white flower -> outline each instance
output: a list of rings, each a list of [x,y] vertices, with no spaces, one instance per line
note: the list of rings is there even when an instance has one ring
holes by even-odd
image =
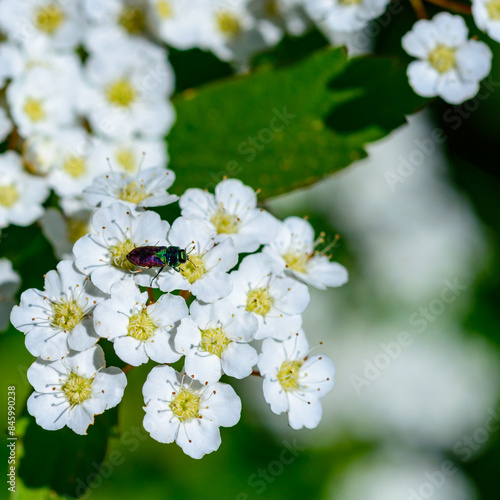
[[[4,108],[0,107],[0,143],[4,141],[11,132],[13,128],[13,125]]]
[[[185,0],[148,0],[149,6],[148,18],[153,29],[157,36],[169,45],[178,49],[185,50],[200,46],[201,42],[201,27],[206,18],[205,7],[206,0],[193,0],[187,3]]]
[[[92,212],[88,210],[77,212],[68,216],[64,216],[57,208],[48,208],[40,220],[41,227],[45,236],[53,246],[55,255],[60,259],[70,260],[75,258],[72,250],[75,242],[86,234],[93,231],[90,222]]]
[[[263,25],[252,16],[247,7],[247,0],[233,0],[229,2],[221,2],[217,0],[208,0],[204,7],[201,7],[204,18],[200,27],[201,48],[210,50],[223,61],[233,61],[245,64],[249,57],[267,46],[268,42],[263,32]]]
[[[189,260],[178,266],[177,270],[170,268],[161,272],[155,281],[162,291],[187,290],[191,292],[200,300],[207,302],[213,302],[228,295],[232,289],[232,282],[227,272],[235,266],[238,260],[237,254],[231,241],[225,241],[219,244],[214,243],[215,234],[204,221],[197,219],[187,219],[180,217],[173,222],[168,237],[168,244],[188,251]],[[148,273],[136,274],[136,281],[143,286],[149,286],[152,277],[158,273],[153,269]]]
[[[190,307],[190,316],[182,320],[175,337],[175,346],[178,351],[186,355],[184,368],[187,374],[201,381],[216,382],[223,373],[240,379],[250,375],[258,358],[256,350],[248,344],[253,339],[258,327],[258,323],[256,319],[233,308],[227,300],[221,300],[211,304],[204,304],[197,301],[193,302]]]
[[[130,281],[116,283],[111,289],[111,298],[100,303],[94,311],[94,324],[96,331],[100,336],[112,341],[117,354],[123,361],[137,367],[151,359],[159,363],[171,363],[179,360],[182,355],[174,351],[171,337],[172,331],[178,321],[188,315],[188,310],[185,300],[181,297],[168,294],[162,295],[154,304],[148,305],[148,292],[141,293],[137,285]]]
[[[197,188],[188,189],[181,197],[179,203],[184,217],[204,219],[217,233],[216,241],[220,242],[231,238],[238,253],[252,252],[258,249],[260,245],[268,243],[272,240],[279,228],[279,221],[265,210],[257,208],[257,197],[255,191],[236,179],[227,179],[222,181],[216,186],[214,195]]]
[[[127,382],[126,376],[119,368],[113,367],[105,368],[105,362],[103,350],[99,345],[79,353],[72,353],[63,359],[51,362],[39,359],[32,364],[27,373],[28,380],[35,390],[29,398],[27,404],[28,412],[35,417],[38,425],[47,430],[57,430],[67,426],[76,433],[86,435],[88,426],[94,424],[94,416],[114,407],[121,401]]]
[[[31,354],[47,360],[59,359],[69,354],[70,350],[83,351],[93,346],[99,338],[95,333],[90,314],[97,303],[105,298],[89,281],[88,277],[80,273],[74,266],[72,261],[61,261],[57,266],[57,271],[53,270],[48,272],[45,277],[45,290],[29,289],[22,293],[20,305],[13,308],[11,315],[11,322],[19,330],[26,334],[25,341],[26,347]]]
[[[103,141],[95,146],[90,155],[90,161],[99,165],[99,171],[104,172],[109,170],[109,165],[115,170],[129,174],[135,174],[142,168],[146,168],[167,165],[169,160],[167,152],[167,146],[163,138],[148,141],[130,137],[114,141]]]
[[[323,355],[310,356],[308,342],[302,330],[281,343],[267,338],[263,343],[258,363],[259,370],[264,379],[263,385],[264,397],[274,413],[279,414],[287,412],[290,426],[294,429],[317,427],[322,417],[322,409],[320,398],[324,396],[333,388],[334,382],[335,368],[331,360]]]
[[[256,338],[261,339],[272,337],[278,339],[282,339],[288,336],[290,331],[297,331],[302,323],[301,313],[305,310],[310,300],[310,296],[306,285],[280,274],[282,270],[281,266],[265,254],[255,254],[246,257],[242,262],[237,271],[230,273],[233,281],[233,291],[228,299],[233,305],[241,309],[248,315],[253,315],[258,320],[259,326]]]
[[[74,197],[80,195],[84,188],[91,185],[95,176],[100,174],[99,165],[89,160],[89,156],[93,148],[93,144],[96,138],[90,135],[82,128],[69,128],[71,129],[58,131],[51,139],[47,138],[31,143],[31,155],[42,165],[40,169],[44,168],[47,160],[51,164],[47,179],[49,183],[61,198]]]
[[[168,100],[174,88],[174,78],[173,71],[168,62],[165,50],[153,45],[145,40],[137,38],[123,41],[112,51],[103,46],[100,51],[92,54],[87,62],[85,74],[87,86],[81,98],[94,133],[114,138],[130,136],[136,134],[153,139],[164,137],[174,123],[175,113],[172,105]]]
[[[165,206],[178,200],[178,196],[169,194],[166,190],[171,187],[175,179],[175,175],[173,171],[160,167],[140,170],[136,175],[128,175],[124,173],[111,172],[95,178],[93,184],[83,191],[83,199],[91,206],[100,206],[105,207],[119,201],[134,210],[157,206]]]
[[[491,38],[497,41],[500,41],[500,0],[473,0],[472,5],[472,12],[475,23],[481,30],[486,32]]]
[[[64,85],[65,81],[59,81],[54,70],[44,66],[35,66],[22,78],[14,80],[7,88],[7,100],[9,104],[12,117],[19,130],[21,136],[26,137],[34,133],[57,133],[61,128],[76,124],[77,108],[77,102],[72,88]]]
[[[383,14],[390,0],[307,0],[304,4],[305,9],[314,21],[325,26],[327,30],[331,31],[346,32],[354,32],[363,29],[371,20],[376,18]]]
[[[416,22],[411,31],[404,35],[402,42],[403,48],[411,55],[420,59],[409,64],[407,72],[410,84],[415,92],[425,97],[439,96],[451,104],[458,104],[476,95],[479,89],[479,82],[490,73],[492,53],[486,44],[472,39],[467,41],[468,29],[462,17],[445,12],[441,12],[431,20],[421,20]]]
[[[77,2],[52,0],[0,0],[0,27],[10,39],[25,46],[41,43],[49,50],[53,49],[60,50],[70,50],[76,48],[81,38],[83,25],[79,13],[79,7]]]
[[[45,180],[25,173],[22,167],[21,159],[18,154],[12,151],[8,151],[0,156],[0,228],[5,227],[12,223],[21,226],[28,226],[38,219],[44,212],[42,205],[49,193]]]
[[[309,23],[303,7],[303,0],[249,0],[248,5],[248,9],[257,19],[267,21],[266,23],[261,23],[263,33],[269,44],[277,43],[282,37],[285,31],[290,33],[295,36],[299,36],[303,34],[309,26]]]
[[[218,449],[221,443],[219,426],[228,427],[234,426],[239,420],[241,412],[241,401],[231,386],[221,383],[203,385],[187,376],[178,373],[171,367],[164,365],[155,367],[149,374],[146,382],[143,387],[145,406],[144,428],[149,432],[152,438],[162,443],[171,443],[175,441],[187,455],[197,459]]]
[[[321,289],[328,287],[337,287],[344,284],[349,280],[347,271],[341,264],[330,262],[329,257],[322,253],[313,251],[316,245],[324,239],[315,240],[313,228],[309,222],[299,217],[288,217],[283,223],[273,242],[265,247],[262,251],[278,262],[288,274],[306,283]]]
[[[1,258],[0,261],[0,331],[4,331],[9,323],[8,319],[11,311],[15,304],[14,297],[18,290],[20,285],[20,277],[13,269],[12,264],[7,258]]]
[[[75,243],[73,250],[75,257],[75,264],[83,272],[90,274],[93,283],[105,293],[109,293],[113,284],[121,280],[131,279],[136,268],[132,263],[127,260],[127,255],[136,247],[148,245],[166,246],[166,237],[169,227],[167,222],[161,220],[159,215],[153,212],[146,212],[139,215],[132,214],[128,207],[120,203],[116,203],[106,208],[100,208],[94,214],[92,221],[95,234],[87,234]]]

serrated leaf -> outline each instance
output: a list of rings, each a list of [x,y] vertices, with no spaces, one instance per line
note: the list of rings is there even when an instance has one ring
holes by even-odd
[[[262,189],[262,197],[269,197],[309,185],[367,155],[364,148],[367,143],[381,138],[404,121],[405,114],[412,112],[425,101],[413,94],[408,85],[404,69],[388,58],[366,57],[348,60],[343,49],[328,49],[316,53],[295,65],[277,69],[265,67],[252,74],[221,81],[185,93],[174,101],[179,118],[168,139],[171,158],[171,168],[178,174],[174,188],[178,194],[190,187],[213,188],[224,176],[237,177],[253,187]],[[388,82],[384,88],[384,75]]]

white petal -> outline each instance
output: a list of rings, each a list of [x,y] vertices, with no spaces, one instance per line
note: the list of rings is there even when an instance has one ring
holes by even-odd
[[[270,377],[265,377],[263,383],[263,392],[265,401],[270,405],[272,412],[276,414],[280,414],[288,410],[288,401],[286,393],[277,380],[272,381]]]
[[[251,375],[252,371],[258,360],[258,355],[256,350],[248,344],[240,344],[233,341],[223,352],[221,356],[221,362],[224,373],[232,377],[239,379],[241,379]]]
[[[311,429],[317,427],[322,417],[322,408],[321,403],[318,399],[310,397],[308,394],[302,395],[295,392],[290,392],[288,395],[288,400],[289,408],[288,412],[289,424],[293,429],[297,430],[303,427]]]
[[[185,371],[189,377],[193,377],[204,384],[205,382],[212,383],[217,382],[220,378],[222,374],[221,367],[221,361],[218,356],[204,352],[194,351],[186,356],[185,361]]]
[[[146,352],[144,341],[142,342],[130,336],[123,336],[115,339],[113,343],[116,354],[124,361],[134,366],[138,366],[147,362],[149,358]]]
[[[241,415],[241,400],[230,385],[222,383],[216,383],[206,388],[200,402],[200,415],[207,419],[212,421],[221,426],[226,427],[230,427],[237,424]]]
[[[199,419],[195,419],[180,425],[176,443],[180,446],[185,453],[193,458],[198,459],[202,458],[204,455],[217,450],[221,443],[220,431],[218,425],[212,422]]]
[[[439,74],[436,69],[431,66],[427,61],[414,61],[407,67],[407,73],[410,85],[416,93],[424,97],[432,97],[436,96],[438,92]]]
[[[466,81],[474,81],[481,80],[487,76],[491,70],[492,53],[488,46],[482,42],[474,40],[470,40],[456,52],[456,62],[461,78]]]

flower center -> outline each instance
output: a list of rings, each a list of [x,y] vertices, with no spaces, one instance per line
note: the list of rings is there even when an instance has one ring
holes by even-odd
[[[129,81],[125,79],[120,79],[108,85],[106,92],[106,96],[109,102],[113,105],[123,107],[129,107],[136,99],[137,95],[136,91]]]
[[[216,356],[221,357],[222,352],[226,349],[231,342],[226,336],[221,328],[213,328],[215,329],[201,330],[202,338],[200,345],[201,349],[211,354],[215,354]]]
[[[62,390],[66,397],[69,403],[73,406],[80,404],[91,397],[91,388],[93,379],[87,379],[78,375],[72,372],[62,387]]]
[[[442,45],[438,45],[428,56],[429,63],[440,73],[445,73],[452,69],[455,65],[456,60],[455,57],[455,51],[447,46]]]
[[[116,161],[128,172],[134,172],[136,169],[136,161],[135,156],[132,150],[128,149],[119,149],[115,155]]]
[[[150,316],[148,314],[146,309],[144,308],[141,312],[134,315],[129,318],[128,335],[138,340],[142,341],[146,341],[153,335],[157,328]]]
[[[119,16],[118,23],[130,34],[139,34],[145,30],[145,18],[143,10],[138,6],[130,5],[132,6],[125,6],[122,10]]]
[[[201,396],[198,394],[187,389],[182,389],[171,402],[169,406],[173,413],[182,421],[190,420],[199,417],[199,404]]]
[[[345,6],[356,5],[362,3],[363,0],[339,0],[339,2],[340,4]]]
[[[179,266],[179,271],[191,284],[203,277],[206,271],[203,259],[197,255],[192,255],[189,260]]]
[[[247,310],[263,316],[267,315],[271,308],[273,303],[273,298],[271,297],[267,288],[258,288],[250,291],[247,296],[247,304],[246,308]]]
[[[163,19],[167,19],[173,17],[173,9],[170,3],[166,0],[159,0],[156,4],[156,9],[159,16],[159,17]]]
[[[286,391],[290,391],[295,390],[300,388],[299,381],[300,369],[304,361],[284,361],[281,367],[277,374],[277,377],[281,385]]]
[[[127,255],[137,246],[128,239],[114,246],[109,247],[109,252],[111,264],[118,268],[123,270],[130,271],[134,270],[135,266],[127,259]]]
[[[146,192],[143,185],[133,181],[126,186],[121,189],[119,194],[119,198],[124,201],[126,201],[137,204],[150,196],[149,192]]]
[[[0,205],[5,206],[3,207],[9,208],[13,206],[19,199],[19,192],[14,184],[0,186]]]
[[[65,330],[71,331],[84,317],[84,313],[82,309],[75,300],[70,301],[65,301],[57,302],[52,304],[53,314],[52,324]]]
[[[78,219],[67,219],[67,226],[66,230],[67,236],[70,242],[74,243],[89,232],[89,228],[88,223]]]
[[[242,29],[239,19],[233,14],[227,11],[222,11],[217,14],[216,18],[217,26],[220,32],[224,35],[229,38],[235,38],[241,33]]]
[[[500,20],[500,0],[492,0],[486,4],[486,7],[489,15],[491,19],[496,20]]]
[[[239,221],[236,215],[230,214],[221,209],[214,214],[210,220],[214,225],[219,235],[220,234],[234,234],[238,232]]]
[[[71,176],[75,178],[79,178],[86,173],[86,164],[85,160],[81,157],[73,156],[69,156],[65,161],[62,167],[63,170]]]
[[[305,273],[307,272],[307,264],[309,260],[309,255],[304,253],[287,252],[283,257],[288,267],[298,272]]]
[[[43,101],[29,97],[25,100],[24,108],[24,112],[27,116],[32,122],[38,122],[44,119],[46,115],[43,105]]]
[[[36,10],[35,15],[35,24],[39,30],[52,35],[59,27],[63,22],[65,18],[64,12],[62,11],[56,3],[52,3],[41,7]]]

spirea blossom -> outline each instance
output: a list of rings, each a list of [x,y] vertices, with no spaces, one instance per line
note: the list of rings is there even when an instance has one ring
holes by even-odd
[[[404,35],[402,42],[403,48],[411,55],[420,59],[408,65],[408,75],[410,84],[416,93],[426,97],[440,96],[446,101],[453,104],[458,104],[476,95],[479,89],[479,82],[490,73],[492,54],[488,46],[482,42],[472,39],[468,40],[468,29],[462,17],[445,12],[441,12],[429,20],[421,20],[416,22],[411,31]]]

